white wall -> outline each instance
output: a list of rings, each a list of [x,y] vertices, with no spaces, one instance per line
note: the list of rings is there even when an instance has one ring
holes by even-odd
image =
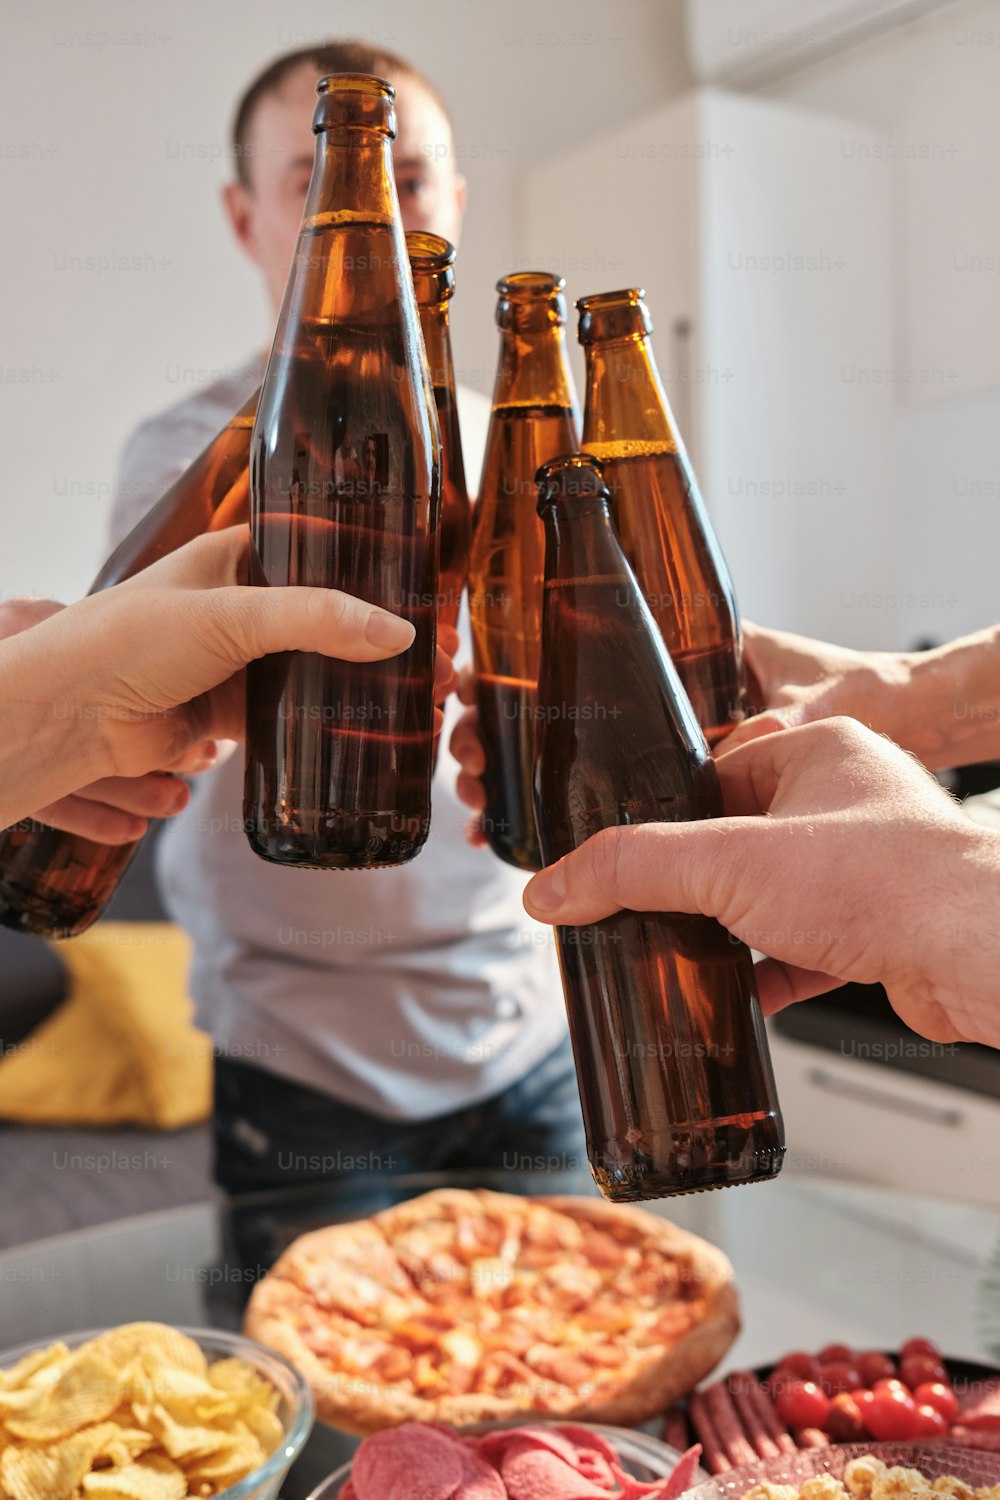
[[[228,175],[227,134],[233,102],[249,78],[274,55],[328,35],[363,35],[410,56],[439,84],[454,108],[459,162],[471,185],[455,315],[456,358],[462,378],[488,392],[494,363],[493,282],[513,266],[513,179],[526,164],[665,100],[690,85],[681,37],[682,0],[573,0],[378,0],[298,0],[293,8],[259,0],[96,0],[71,6],[63,0],[34,0],[6,11],[0,77],[0,184],[5,210],[0,306],[4,421],[0,593],[37,592],[67,598],[84,591],[101,558],[117,453],[131,426],[270,341],[269,316],[254,273],[232,246],[216,197]]]
[[[768,86],[769,96],[850,115],[885,133],[889,147],[885,157],[865,157],[845,138],[844,155],[854,152],[860,182],[878,181],[891,204],[896,275],[893,360],[901,526],[898,594],[886,607],[894,616],[900,645],[922,637],[942,640],[1000,619],[1000,214],[1000,3],[996,0],[967,0]]]

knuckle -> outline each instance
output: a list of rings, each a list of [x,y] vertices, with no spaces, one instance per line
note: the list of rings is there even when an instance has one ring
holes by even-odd
[[[618,826],[603,829],[589,840],[587,845],[588,857],[585,872],[588,883],[602,893],[617,896],[620,890],[622,869],[625,856],[625,828]]]

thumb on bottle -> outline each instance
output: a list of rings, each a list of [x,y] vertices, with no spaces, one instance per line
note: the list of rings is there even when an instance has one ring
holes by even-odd
[[[310,651],[353,662],[377,661],[398,654],[411,646],[415,633],[413,625],[398,616],[341,591],[307,587],[236,587],[210,589],[200,595],[200,604],[209,624],[219,630],[233,654],[234,668],[265,655],[290,650]]]
[[[577,849],[531,879],[524,891],[524,905],[529,914],[543,922],[576,925],[597,921],[621,909],[697,913],[721,917],[737,889],[739,880],[755,881],[749,845],[760,836],[759,820],[748,818],[725,818],[689,823],[656,823],[609,828],[596,834]]]

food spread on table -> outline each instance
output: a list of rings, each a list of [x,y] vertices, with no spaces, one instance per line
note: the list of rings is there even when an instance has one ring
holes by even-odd
[[[61,1341],[28,1353],[11,1367],[0,1370],[0,1494],[13,1500],[177,1500],[215,1495],[259,1469],[282,1439],[283,1425],[276,1414],[279,1392],[246,1362],[233,1356],[210,1363],[196,1342],[171,1327],[143,1321],[111,1329],[71,1350]]]
[[[752,1372],[740,1371],[691,1394],[685,1406],[672,1409],[664,1418],[663,1437],[670,1445],[683,1448],[696,1439],[703,1445],[705,1467],[715,1474],[777,1457],[780,1453],[872,1438],[878,1441],[918,1441],[947,1438],[970,1447],[1000,1451],[1000,1379],[955,1387],[938,1347],[929,1340],[914,1337],[903,1344],[896,1357],[880,1351],[858,1351],[839,1343],[827,1345],[815,1355],[800,1351],[784,1354],[764,1380]]]
[[[309,1381],[320,1417],[349,1432],[365,1433],[415,1420],[468,1423],[549,1413],[633,1426],[657,1414],[713,1369],[739,1330],[738,1306],[730,1263],[717,1249],[642,1209],[583,1198],[527,1198],[484,1191],[439,1190],[358,1221],[323,1228],[294,1241],[252,1293],[245,1320],[245,1333],[289,1358]]]
[[[341,1500],[469,1500],[615,1500],[675,1500],[692,1484],[697,1473],[699,1450],[696,1446],[680,1457],[669,1477],[655,1482],[639,1482],[624,1470],[614,1445],[594,1430],[572,1425],[508,1427],[479,1436],[464,1436],[425,1424],[406,1424],[396,1430],[376,1433],[361,1444]]]

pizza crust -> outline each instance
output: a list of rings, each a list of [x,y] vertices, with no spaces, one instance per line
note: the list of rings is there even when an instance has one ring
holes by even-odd
[[[243,1323],[247,1335],[288,1358],[301,1372],[312,1389],[318,1418],[346,1432],[362,1435],[409,1421],[435,1421],[460,1426],[489,1422],[561,1417],[627,1426],[638,1425],[672,1405],[715,1367],[740,1331],[739,1305],[730,1262],[715,1246],[640,1208],[597,1199],[548,1197],[524,1199],[489,1192],[442,1189],[390,1208],[366,1221],[335,1225],[311,1232],[289,1246],[266,1277],[255,1285]],[[403,1296],[412,1283],[392,1250],[392,1238],[441,1218],[455,1218],[483,1209],[509,1218],[514,1205],[535,1205],[568,1216],[581,1228],[590,1226],[630,1245],[640,1243],[683,1261],[705,1306],[704,1316],[659,1355],[628,1376],[618,1393],[589,1401],[563,1387],[553,1387],[553,1401],[537,1407],[504,1395],[481,1393],[424,1398],[387,1383],[365,1379],[363,1374],[333,1373],[298,1331],[302,1323],[322,1330],[325,1320],[339,1317],[336,1302],[358,1309],[357,1296],[375,1296],[365,1281],[359,1294],[355,1277],[376,1269],[386,1278],[384,1297]],[[334,1304],[324,1306],[309,1288],[333,1288]]]

